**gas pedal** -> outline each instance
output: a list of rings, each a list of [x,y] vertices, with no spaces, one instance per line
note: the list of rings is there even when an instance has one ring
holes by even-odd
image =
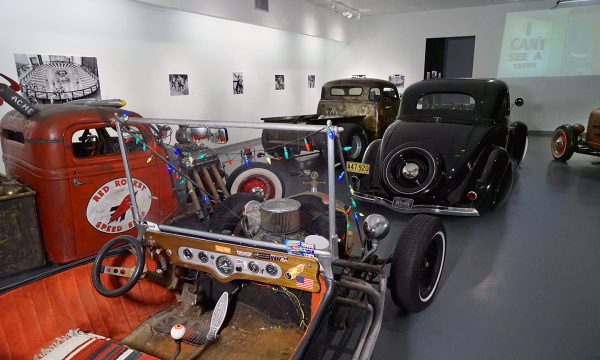
[[[221,328],[226,317],[229,303],[229,294],[226,290],[221,296],[218,301],[213,311],[210,324],[210,328],[206,336],[207,341],[211,342],[216,340],[218,336],[218,333]]]

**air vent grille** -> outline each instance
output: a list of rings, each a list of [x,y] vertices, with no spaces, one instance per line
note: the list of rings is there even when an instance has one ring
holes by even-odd
[[[267,12],[269,11],[269,0],[255,0],[255,9]]]

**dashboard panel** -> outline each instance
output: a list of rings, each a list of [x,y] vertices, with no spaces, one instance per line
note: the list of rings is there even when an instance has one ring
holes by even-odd
[[[227,282],[234,280],[247,280],[283,286],[311,292],[320,292],[320,284],[318,277],[319,263],[313,258],[291,255],[284,253],[252,247],[236,245],[199,238],[161,232],[147,231],[144,236],[146,240],[155,245],[171,264],[202,271],[213,275],[218,281]]]

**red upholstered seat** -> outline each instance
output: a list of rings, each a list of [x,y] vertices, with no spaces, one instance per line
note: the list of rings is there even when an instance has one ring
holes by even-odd
[[[125,337],[143,321],[164,307],[176,301],[173,295],[158,285],[142,280],[126,295],[111,299],[103,297],[96,292],[91,281],[91,263],[68,270],[0,295],[0,359],[4,360],[25,359],[29,360],[44,347],[71,329],[79,329],[119,341]]]

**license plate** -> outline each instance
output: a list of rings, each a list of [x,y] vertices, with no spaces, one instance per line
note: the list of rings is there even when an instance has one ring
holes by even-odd
[[[397,197],[395,197],[392,204],[393,207],[402,210],[412,210],[414,201],[413,199]]]
[[[347,162],[346,165],[346,170],[349,172],[357,173],[362,174],[369,174],[370,172],[370,165],[368,164],[353,162]]]

